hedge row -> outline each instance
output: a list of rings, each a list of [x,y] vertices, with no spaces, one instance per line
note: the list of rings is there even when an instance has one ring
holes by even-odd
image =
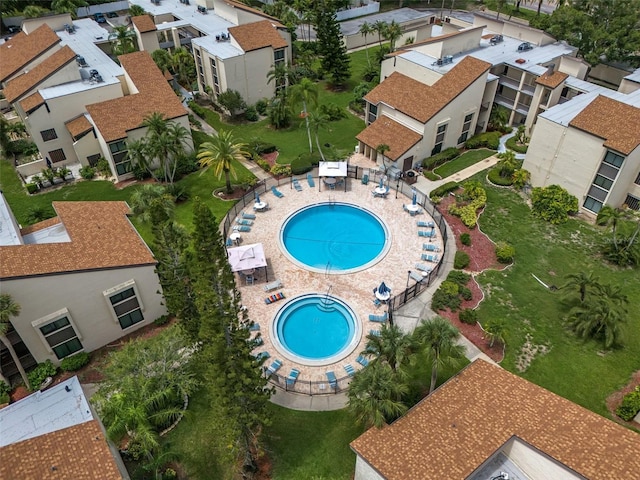
[[[468,149],[488,148],[492,150],[498,150],[499,144],[499,140],[502,134],[496,130],[492,132],[485,132],[474,136],[469,139],[465,142],[465,148]]]
[[[454,181],[450,181],[431,191],[429,195],[431,199],[444,197],[447,194],[455,190],[459,187],[459,183]]]
[[[432,170],[445,163],[458,157],[461,153],[458,149],[454,147],[450,147],[445,150],[423,160],[422,164],[423,168],[428,170]]]

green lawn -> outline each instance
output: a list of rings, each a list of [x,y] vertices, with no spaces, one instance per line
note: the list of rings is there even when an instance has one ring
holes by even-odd
[[[443,179],[477,163],[487,158],[496,153],[495,151],[484,149],[479,149],[477,150],[471,150],[464,153],[455,159],[444,164],[434,170],[434,173],[438,175]]]
[[[516,247],[516,260],[513,266],[502,272],[486,272],[478,278],[488,296],[479,309],[480,322],[493,318],[505,318],[509,325],[506,355],[503,366],[527,379],[602,415],[607,415],[605,399],[629,380],[631,373],[637,370],[640,352],[640,277],[638,270],[616,268],[599,259],[597,245],[605,233],[600,229],[571,218],[565,225],[553,226],[532,216],[529,208],[519,196],[511,190],[487,186],[487,205],[478,225],[495,241],[508,241]],[[532,277],[533,273],[548,285],[561,286],[567,273],[593,272],[602,282],[623,286],[630,301],[624,348],[603,353],[600,342],[578,340],[565,326],[563,320],[568,313],[563,290],[552,292],[543,287]],[[533,344],[546,344],[552,348],[548,354],[535,358],[526,372],[520,373],[516,368],[517,357],[525,340],[525,334],[531,334]],[[474,178],[485,183],[481,174]]]

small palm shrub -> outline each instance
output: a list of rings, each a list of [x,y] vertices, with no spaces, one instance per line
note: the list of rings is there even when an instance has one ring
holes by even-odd
[[[11,390],[11,388],[6,382],[2,381],[0,381],[0,395],[5,394],[9,394]]]
[[[499,262],[502,263],[507,264],[512,262],[515,256],[515,247],[506,242],[497,242],[495,249],[496,256]]]
[[[470,246],[472,243],[471,237],[469,233],[462,233],[460,236],[460,240],[462,244],[466,246]]]
[[[464,323],[473,325],[477,323],[478,319],[478,315],[476,310],[467,308],[464,308],[459,314],[459,320]]]
[[[90,354],[86,352],[81,352],[74,355],[65,358],[61,361],[60,366],[61,369],[66,372],[72,371],[76,371],[80,369],[89,363],[90,359]]]
[[[347,117],[347,114],[344,108],[332,103],[327,104],[321,104],[319,107],[319,112],[327,116],[330,121],[335,121],[340,120]]]
[[[102,176],[107,177],[111,176],[111,169],[109,163],[106,159],[102,157],[98,161],[96,165],[97,170]]]
[[[255,109],[258,114],[262,116],[265,116],[267,112],[268,103],[268,99],[261,99],[257,101],[255,105]]]
[[[634,390],[624,396],[621,404],[616,410],[616,414],[622,419],[626,421],[632,420],[637,414],[640,410],[640,386],[636,386]]]
[[[34,370],[28,373],[27,377],[31,386],[32,391],[38,390],[47,377],[53,377],[57,373],[57,369],[50,360],[46,360],[46,361],[37,365]]]
[[[470,261],[470,259],[469,255],[465,252],[461,251],[457,251],[455,254],[454,261],[454,268],[460,270],[465,268],[469,265]]]
[[[82,178],[86,180],[90,180],[94,178],[96,173],[96,169],[92,167],[87,165],[82,167],[79,172]]]
[[[250,106],[244,111],[244,116],[247,121],[253,122],[258,121],[259,117],[258,113],[255,107],[254,106]]]

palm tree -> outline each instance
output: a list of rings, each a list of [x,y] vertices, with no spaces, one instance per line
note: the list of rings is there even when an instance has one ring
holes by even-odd
[[[24,8],[22,14],[26,19],[32,18],[37,18],[45,15],[51,11],[47,9],[36,5],[29,5]]]
[[[220,178],[224,172],[226,183],[226,190],[228,194],[233,192],[231,184],[230,176],[238,177],[233,166],[233,161],[240,161],[251,155],[246,149],[247,145],[244,143],[237,143],[231,131],[220,130],[211,142],[205,142],[200,145],[200,150],[197,155],[200,165],[206,168],[213,166],[216,177]]]
[[[386,161],[386,157],[385,155],[390,149],[389,145],[385,144],[380,144],[375,147],[376,152],[380,157],[381,155],[382,163],[383,167],[386,175],[388,167],[387,166]]]
[[[118,56],[134,52],[138,50],[135,39],[135,32],[126,25],[119,25],[114,27],[112,32],[109,36],[109,40],[111,41],[114,54]]]
[[[183,46],[175,50],[172,56],[172,66],[176,74],[177,72],[179,83],[188,88],[195,79],[195,62],[192,55]]]
[[[387,25],[387,23],[381,20],[377,20],[373,25],[373,30],[378,33],[377,34],[379,39],[379,44],[381,48],[382,46],[382,39],[386,31]]]
[[[51,3],[51,8],[54,12],[59,14],[64,13],[69,13],[72,19],[77,19],[77,10],[79,7],[88,6],[87,2],[83,0],[53,0]]]
[[[278,95],[271,100],[268,109],[268,116],[271,125],[277,129],[288,127],[290,125],[292,114],[290,106],[285,97],[281,95]]]
[[[505,336],[507,332],[507,326],[505,320],[502,318],[492,318],[484,324],[484,329],[485,333],[489,336],[490,342],[489,348],[493,347],[496,340],[505,345]]]
[[[148,130],[144,140],[149,162],[156,158],[160,161],[163,171],[164,177],[164,181],[172,184],[174,180],[177,167],[177,160],[180,155],[184,154],[186,145],[186,141],[190,134],[188,130],[180,124],[176,122],[170,122],[165,119],[162,114],[155,112],[144,118],[143,126],[147,126]]]
[[[367,427],[374,426],[381,429],[388,422],[406,413],[407,407],[402,401],[402,396],[408,394],[408,389],[405,383],[397,381],[397,376],[389,364],[377,362],[358,372],[352,379],[348,393],[348,409],[355,417],[357,422]]]
[[[300,83],[293,85],[290,89],[290,102],[294,105],[302,104],[303,108],[302,115],[305,119],[308,137],[310,152],[312,152],[312,142],[308,114],[308,106],[317,106],[318,92],[318,86],[308,78],[303,78]]]
[[[402,29],[398,23],[394,20],[389,24],[388,24],[384,32],[385,39],[389,40],[390,44],[390,50],[392,53],[395,49],[395,44],[398,39],[402,36]]]
[[[129,8],[129,15],[132,17],[139,16],[143,15],[147,13],[144,9],[144,8],[138,5],[132,4],[131,4]]]
[[[436,317],[431,320],[423,320],[414,332],[415,346],[423,350],[431,361],[431,380],[429,394],[433,392],[436,387],[438,368],[447,365],[456,366],[464,356],[464,347],[455,343],[460,335],[457,329],[446,320],[441,317]]]
[[[132,212],[143,222],[148,222],[157,227],[172,218],[175,208],[175,204],[171,195],[167,193],[165,188],[158,185],[146,184],[135,190],[130,199]]]
[[[627,320],[620,308],[612,304],[604,298],[602,298],[574,307],[571,311],[569,318],[569,324],[579,338],[602,338],[605,349],[620,344],[623,336],[622,324]]]
[[[388,364],[395,373],[400,373],[402,368],[407,362],[411,353],[411,337],[407,335],[396,325],[391,325],[383,324],[379,335],[367,335],[367,341],[366,348],[363,354],[375,356],[371,363],[376,363],[380,362]]]
[[[279,95],[286,96],[286,88],[288,84],[288,78],[290,71],[290,66],[284,62],[280,62],[275,65],[267,73],[267,82],[272,83],[273,81],[275,88],[275,95]]]
[[[623,289],[619,285],[605,284],[596,284],[595,286],[597,289],[600,296],[621,309],[626,313],[626,307],[629,302],[628,296],[623,293]]]
[[[374,27],[369,23],[365,21],[361,26],[359,30],[359,32],[363,37],[364,35],[365,43],[365,50],[367,61],[367,62],[370,66],[370,61],[369,57],[367,40],[367,36],[371,34],[375,31]]]
[[[16,317],[20,314],[21,308],[19,304],[14,301],[10,294],[2,293],[0,296],[0,340],[8,350],[20,374],[27,389],[31,388],[27,375],[10,341],[6,335],[11,324],[10,321],[11,317]]]
[[[171,71],[173,66],[173,62],[171,54],[167,50],[161,49],[157,49],[151,53],[152,58],[158,67],[163,73],[166,71]],[[138,5],[132,5],[133,7]]]
[[[321,157],[322,161],[325,161],[325,158],[320,146],[319,137],[318,133],[321,128],[325,128],[329,123],[329,118],[327,115],[320,112],[316,110],[310,112],[308,117],[309,125],[314,134],[317,147]]]
[[[617,228],[620,223],[625,217],[625,210],[618,208],[614,208],[609,205],[604,205],[600,210],[597,215],[596,222],[598,225],[611,226],[612,230],[613,240],[614,246],[617,250],[618,245],[617,238]]]
[[[580,296],[580,302],[582,305],[585,301],[587,292],[590,288],[599,289],[601,286],[598,279],[594,276],[592,271],[588,273],[580,272],[566,275],[567,281],[564,285],[560,287],[561,289],[570,288],[577,288]]]

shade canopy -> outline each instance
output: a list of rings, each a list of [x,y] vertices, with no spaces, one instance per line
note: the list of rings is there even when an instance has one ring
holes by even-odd
[[[245,245],[237,247],[227,248],[229,263],[233,272],[255,269],[261,267],[266,267],[267,263],[262,243],[257,243],[255,244]]]
[[[347,162],[341,162],[319,162],[319,177],[347,177]]]

